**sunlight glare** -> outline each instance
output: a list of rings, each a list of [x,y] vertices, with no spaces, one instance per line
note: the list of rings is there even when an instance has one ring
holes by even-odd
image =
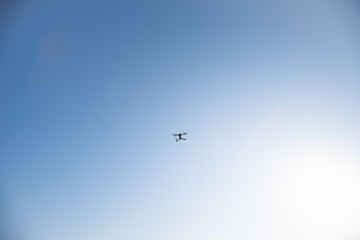
[[[291,168],[284,180],[284,202],[285,214],[290,221],[290,227],[297,230],[301,229],[313,236],[322,237],[329,237],[329,239],[335,239],[354,236],[360,227],[360,180],[356,166],[341,158],[337,159],[332,156],[322,156],[320,159],[310,158],[305,159],[302,163]]]

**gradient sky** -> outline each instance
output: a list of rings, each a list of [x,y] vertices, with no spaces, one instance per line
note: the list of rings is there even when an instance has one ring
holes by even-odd
[[[0,18],[0,196],[1,228],[8,239],[33,240],[113,240],[117,239],[136,240],[190,240],[281,239],[351,240],[360,239],[360,94],[360,4],[349,0],[257,1],[205,0],[161,1],[60,0],[39,1],[33,0],[1,5]],[[184,130],[189,133],[188,141],[176,142],[171,134]]]

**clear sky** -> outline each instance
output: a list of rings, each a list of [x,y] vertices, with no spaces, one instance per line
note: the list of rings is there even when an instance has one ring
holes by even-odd
[[[360,4],[350,0],[281,0],[277,1],[187,0],[118,1],[102,0],[30,0],[0,5],[0,20],[0,229],[7,239],[35,240],[169,240],[267,240],[297,239],[318,240],[360,240],[360,43]],[[171,133],[188,132],[188,140],[176,142]]]

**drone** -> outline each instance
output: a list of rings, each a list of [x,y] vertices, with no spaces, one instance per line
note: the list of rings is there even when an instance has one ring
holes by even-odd
[[[184,132],[182,132],[177,134],[173,134],[171,135],[175,136],[176,141],[178,142],[180,140],[185,140],[188,138],[184,138],[181,136],[188,134]]]

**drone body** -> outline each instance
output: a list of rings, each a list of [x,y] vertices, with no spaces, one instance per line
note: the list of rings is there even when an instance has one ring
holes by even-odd
[[[175,140],[178,142],[180,140],[185,140],[188,138],[184,138],[182,137],[188,133],[182,132],[177,134],[173,134],[171,135],[175,136]]]

